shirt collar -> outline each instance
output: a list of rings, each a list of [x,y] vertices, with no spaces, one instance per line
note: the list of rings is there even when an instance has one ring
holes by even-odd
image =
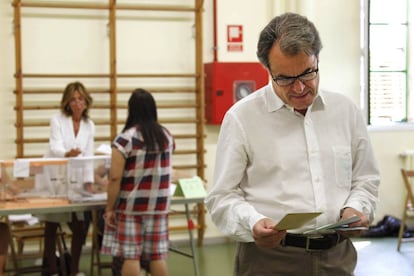
[[[266,88],[266,96],[267,108],[268,112],[273,112],[278,110],[284,107],[293,112],[293,107],[290,106],[284,103],[276,93],[273,88],[271,81],[270,80]],[[326,102],[324,98],[323,93],[320,89],[317,95],[309,109],[314,110],[315,110],[315,108],[319,109],[323,109],[326,104]]]

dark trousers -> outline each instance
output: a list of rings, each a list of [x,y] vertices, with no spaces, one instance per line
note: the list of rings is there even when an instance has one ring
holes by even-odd
[[[234,275],[239,276],[285,275],[292,276],[352,276],[356,266],[357,254],[352,242],[348,239],[342,242],[331,249],[315,251],[307,251],[302,248],[280,245],[273,249],[264,249],[257,247],[255,243],[239,243],[236,254],[235,260]]]

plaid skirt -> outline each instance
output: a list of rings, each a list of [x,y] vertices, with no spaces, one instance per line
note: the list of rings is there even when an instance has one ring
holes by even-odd
[[[104,231],[101,250],[102,254],[120,257],[124,259],[146,260],[150,261],[155,260],[166,259],[168,255],[168,245],[169,241],[168,230],[168,214],[136,215],[117,214],[117,223],[116,228],[111,228],[106,225]]]

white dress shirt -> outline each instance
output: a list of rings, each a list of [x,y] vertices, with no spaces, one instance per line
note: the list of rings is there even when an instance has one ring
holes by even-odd
[[[320,211],[324,213],[303,227],[291,232],[301,232],[339,220],[340,210],[345,207],[352,207],[364,213],[372,219],[378,196],[379,174],[366,126],[360,111],[349,99],[339,94],[319,91],[318,95],[304,116],[284,104],[274,91],[271,83],[239,101],[230,108],[226,114],[221,127],[218,143],[213,184],[206,198],[206,206],[214,222],[221,231],[239,241],[253,242],[252,229],[257,221],[265,217],[271,218],[277,222],[287,213]]]

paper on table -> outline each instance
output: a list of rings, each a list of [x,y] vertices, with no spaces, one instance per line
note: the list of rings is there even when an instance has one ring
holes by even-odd
[[[175,194],[175,191],[177,187],[177,185],[173,183],[170,183],[169,190],[169,195],[172,196]]]
[[[27,177],[29,176],[30,168],[30,161],[21,159],[16,159],[14,163],[13,169],[13,173],[14,177]]]
[[[107,199],[107,193],[105,192],[106,193],[90,194],[87,196],[83,196],[73,197],[71,200],[71,202],[91,202],[102,201],[106,201]]]
[[[275,227],[276,230],[286,230],[299,228],[302,226],[306,223],[323,213],[321,212],[307,212],[303,213],[290,213],[285,215],[282,219]]]
[[[190,198],[205,197],[206,195],[206,191],[204,187],[203,182],[200,177],[196,176],[195,176],[191,178],[181,178],[178,180],[178,184],[174,192],[174,196],[182,196],[186,198]]]
[[[102,154],[111,155],[112,150],[110,145],[106,144],[100,144],[98,148],[97,147],[96,152]]]
[[[10,222],[24,222],[28,224],[29,225],[34,225],[40,222],[38,218],[33,216],[30,214],[22,214],[20,215],[9,215],[8,217]]]
[[[8,216],[9,220],[9,221],[14,222],[25,221],[31,219],[33,217],[32,214],[21,214],[17,215],[10,215]]]

